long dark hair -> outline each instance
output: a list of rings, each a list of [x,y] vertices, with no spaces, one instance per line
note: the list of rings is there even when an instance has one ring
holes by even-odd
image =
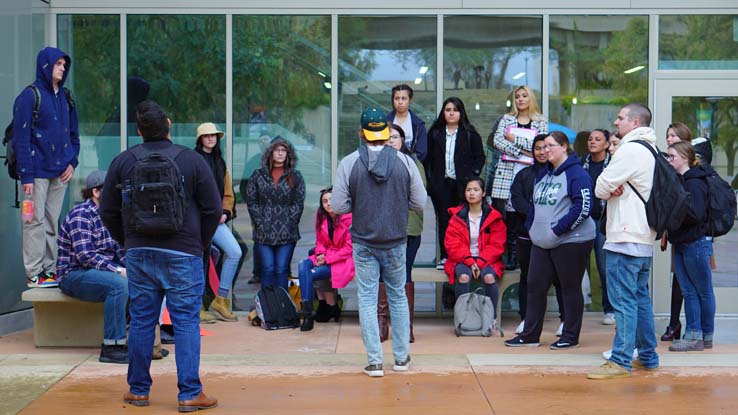
[[[284,165],[285,172],[287,173],[287,181],[290,187],[293,188],[295,184],[295,180],[293,174],[297,164],[298,158],[295,149],[289,141],[278,135],[273,138],[269,146],[267,147],[262,156],[262,167],[267,169],[270,174],[273,168],[272,161],[272,157],[273,153],[278,146],[282,146],[286,148],[287,152],[287,156]]]
[[[322,189],[319,194],[319,206],[316,212],[316,225],[315,223],[316,236],[320,231],[321,225],[325,220],[331,227],[333,223],[330,216],[323,206],[322,199],[325,194],[332,193],[333,187],[329,185],[329,187]],[[338,221],[340,215],[336,215],[335,221]]]
[[[437,129],[445,132],[446,124],[444,113],[445,108],[448,103],[453,103],[460,113],[459,127],[468,131],[472,131],[476,132],[476,130],[469,120],[462,100],[457,97],[449,97],[444,101],[438,116],[432,125],[430,130]]]
[[[220,146],[221,142],[221,138],[217,138],[217,134],[216,136],[216,144],[213,149],[212,152],[213,156],[217,159],[223,159],[222,154],[222,152]],[[199,152],[200,153],[205,153],[204,149],[203,151],[203,146],[201,138],[203,136],[200,136],[197,138],[195,150]]]

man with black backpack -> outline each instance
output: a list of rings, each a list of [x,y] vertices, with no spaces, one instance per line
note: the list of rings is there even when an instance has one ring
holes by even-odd
[[[614,310],[616,326],[611,358],[599,368],[588,374],[589,379],[609,379],[631,376],[634,347],[638,348],[639,361],[635,364],[650,371],[659,367],[659,358],[656,352],[656,341],[652,306],[648,286],[656,232],[647,214],[646,203],[655,191],[654,178],[658,155],[654,156],[656,137],[653,129],[649,127],[652,118],[650,110],[642,104],[632,103],[622,107],[614,124],[616,128],[616,136],[622,139],[620,146],[597,180],[595,190],[596,197],[607,201],[606,213],[607,217],[605,250],[609,300]]]
[[[179,411],[186,412],[217,407],[217,400],[203,394],[199,374],[200,345],[199,318],[204,287],[202,259],[205,249],[209,246],[222,215],[221,200],[213,174],[203,158],[194,151],[172,143],[170,137],[171,122],[162,108],[152,100],[138,104],[136,118],[137,130],[144,142],[123,152],[112,161],[105,182],[100,208],[100,216],[114,239],[125,246],[130,300],[130,323],[128,345],[129,366],[127,379],[130,389],[122,396],[125,402],[135,406],[148,406],[152,381],[149,371],[156,326],[164,296],[175,330],[176,360],[179,390]]]
[[[37,54],[36,80],[19,94],[15,100],[14,106],[11,143],[16,165],[10,176],[21,181],[24,197],[33,203],[33,218],[23,222],[23,257],[28,287],[58,287],[55,267],[57,252],[57,225],[67,185],[71,179],[77,166],[80,148],[77,112],[69,90],[63,87],[69,73],[71,57],[59,49],[47,46]],[[13,159],[8,161],[12,167]]]

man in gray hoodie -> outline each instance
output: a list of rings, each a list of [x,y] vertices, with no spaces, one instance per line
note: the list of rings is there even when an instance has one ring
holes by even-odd
[[[361,115],[361,138],[365,141],[358,150],[345,157],[338,166],[331,201],[336,214],[353,213],[351,232],[359,302],[359,314],[362,337],[368,356],[368,364],[363,371],[370,377],[383,377],[383,356],[376,313],[379,281],[380,275],[385,283],[392,322],[392,345],[395,371],[407,371],[411,363],[409,352],[409,322],[408,305],[404,288],[408,209],[419,210],[424,208],[427,195],[417,167],[411,158],[385,145],[390,135],[385,113],[378,108],[368,108]]]

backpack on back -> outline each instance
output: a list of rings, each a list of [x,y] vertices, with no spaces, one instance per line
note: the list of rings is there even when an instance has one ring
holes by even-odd
[[[485,295],[480,294],[475,291],[463,294],[457,298],[454,308],[454,328],[456,336],[477,336],[490,337],[492,333],[491,326],[493,322],[493,307],[491,299]]]
[[[132,172],[131,178],[123,184],[122,195],[123,202],[122,211],[126,227],[140,234],[156,236],[177,233],[182,229],[187,201],[184,189],[184,177],[174,159],[187,148],[176,144],[159,151],[149,151],[142,145],[137,145],[128,150],[136,159]]]
[[[295,328],[300,326],[300,320],[297,313],[297,309],[288,292],[282,286],[264,286],[259,291],[255,299],[255,304],[258,317],[261,321],[261,327],[267,330],[274,330],[290,328]]]
[[[729,183],[722,179],[710,165],[704,165],[709,174],[705,179],[708,186],[708,236],[717,237],[727,234],[732,229],[737,213],[737,206],[736,195]]]
[[[657,233],[656,240],[660,239],[665,231],[678,229],[686,217],[688,212],[691,195],[685,190],[676,172],[666,159],[658,154],[649,143],[643,140],[633,141],[642,145],[650,151],[655,159],[653,182],[651,193],[647,202],[629,181],[628,184],[645,205],[648,223]]]

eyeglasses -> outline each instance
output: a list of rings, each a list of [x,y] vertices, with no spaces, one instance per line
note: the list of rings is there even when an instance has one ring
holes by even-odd
[[[274,153],[287,153],[287,149],[283,147],[279,147],[273,150]]]
[[[557,144],[552,144],[548,145],[545,145],[540,148],[544,151],[551,149],[553,147],[561,147],[561,145]]]
[[[388,137],[391,139],[401,139],[402,137],[398,134],[392,134]]]
[[[676,157],[677,156],[672,155],[668,155],[667,158],[670,161],[674,161]]]

